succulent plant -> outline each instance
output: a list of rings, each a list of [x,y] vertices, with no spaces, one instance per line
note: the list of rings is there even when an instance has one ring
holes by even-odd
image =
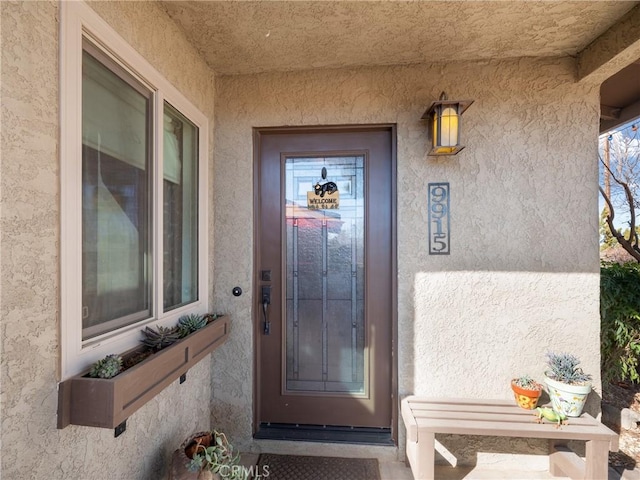
[[[580,360],[574,355],[566,353],[562,353],[558,354],[553,352],[547,352],[547,364],[549,369],[545,372],[548,377],[558,381],[572,385],[582,385],[591,381],[592,377],[590,374],[585,374],[582,369],[578,367]]]
[[[536,391],[542,389],[542,385],[536,381],[528,375],[523,375],[513,379],[512,382],[517,386],[523,389]]]
[[[208,313],[203,315],[207,323],[207,324],[213,321],[222,315],[218,313]]]
[[[167,327],[157,326],[155,329],[148,326],[142,330],[143,336],[142,343],[156,351],[160,350],[171,345],[181,338],[178,327]]]
[[[207,318],[203,316],[196,314],[192,314],[181,317],[178,321],[178,327],[181,338],[185,337],[191,333],[207,325]]]
[[[191,460],[186,466],[191,472],[202,472],[198,478],[213,478],[213,476],[206,477],[201,474],[211,472],[229,480],[246,480],[249,475],[249,471],[240,464],[240,453],[234,452],[234,448],[229,442],[225,434],[221,432],[214,430],[208,438],[204,437],[199,438],[187,446],[185,453]]]
[[[123,359],[119,356],[114,354],[110,354],[105,357],[95,362],[91,367],[89,374],[90,377],[97,378],[104,378],[106,379],[114,377],[122,371],[123,365]]]

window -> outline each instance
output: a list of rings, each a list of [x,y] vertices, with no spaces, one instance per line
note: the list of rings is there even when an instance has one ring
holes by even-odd
[[[63,379],[84,369],[92,362],[110,353],[121,353],[137,345],[140,337],[139,330],[146,324],[174,324],[180,315],[207,310],[207,291],[206,262],[206,169],[207,119],[109,27],[83,2],[63,2],[61,29],[61,190],[62,194],[61,281],[61,349]]]
[[[153,186],[152,127],[152,93],[124,71],[115,74],[119,69],[113,65],[91,45],[85,42],[82,65],[82,304],[83,341],[152,316],[152,285],[153,263],[145,261],[152,254],[151,213]]]
[[[164,110],[164,170],[163,193],[164,202],[163,209],[164,214],[163,245],[164,296],[163,307],[165,312],[193,302],[197,299],[198,273],[197,251],[198,247],[197,224],[198,215],[198,194],[197,181],[198,171],[197,158],[198,130],[196,126],[169,104],[165,103]]]

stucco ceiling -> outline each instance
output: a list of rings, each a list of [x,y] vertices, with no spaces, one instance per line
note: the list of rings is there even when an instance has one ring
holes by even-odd
[[[559,1],[555,0],[485,1],[397,1],[393,0],[365,1],[322,0],[318,1],[258,1],[248,0],[186,1],[160,0],[159,4],[184,31],[189,40],[218,75],[228,75],[327,68],[388,65],[528,57],[581,56],[585,51],[589,57],[585,62],[587,74],[603,61],[595,52],[609,54],[610,45],[637,34],[640,7],[630,12],[640,1]],[[601,89],[601,131],[605,131],[640,115],[640,63],[636,62],[610,73]],[[607,78],[601,75],[600,83]]]
[[[575,56],[640,2],[612,1],[362,1],[224,1],[159,1],[160,5],[184,30],[188,38],[218,75],[239,74],[319,68],[331,68],[536,56]]]

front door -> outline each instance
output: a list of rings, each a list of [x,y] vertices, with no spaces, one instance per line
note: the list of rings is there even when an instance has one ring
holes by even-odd
[[[394,156],[395,130],[391,125],[355,127],[276,129],[255,129],[256,263],[255,321],[256,345],[256,430],[271,425],[305,425],[391,428],[393,414],[392,334],[394,321],[395,257],[395,160]]]

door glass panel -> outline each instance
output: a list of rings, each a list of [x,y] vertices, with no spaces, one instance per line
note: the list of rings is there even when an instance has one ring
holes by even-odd
[[[354,394],[365,394],[364,318],[364,155],[324,157],[288,157],[285,163],[286,229],[286,390],[290,392],[318,392]],[[327,208],[308,209],[308,192],[314,192],[314,186],[319,193],[311,198],[320,199]],[[328,201],[337,197],[330,182],[336,185],[339,198],[339,205]],[[326,179],[322,178],[322,170],[326,168]]]

